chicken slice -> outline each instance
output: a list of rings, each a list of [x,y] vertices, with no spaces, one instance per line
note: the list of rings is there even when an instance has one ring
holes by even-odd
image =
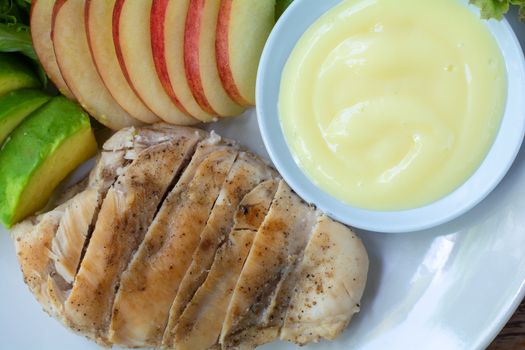
[[[50,264],[49,252],[51,248],[51,244],[68,203],[59,206],[55,209],[47,213],[27,219],[12,228],[11,235],[15,243],[15,247],[21,269],[24,277],[24,281],[36,298],[46,312],[52,316],[55,315],[52,307],[47,296],[47,277],[49,273],[48,268]]]
[[[165,337],[167,341],[164,345],[169,348],[180,350],[208,349],[217,344],[228,305],[246,258],[249,252],[256,233],[267,213],[278,186],[279,180],[269,180],[260,184],[244,197],[236,212],[234,226],[226,241],[218,249],[213,263],[205,281],[200,287],[185,309],[179,320],[177,327],[173,330],[167,329]]]
[[[62,315],[63,304],[70,291],[84,251],[97,219],[100,208],[107,192],[118,176],[124,172],[127,166],[141,151],[156,144],[167,141],[195,135],[195,131],[183,128],[175,131],[168,127],[154,126],[139,128],[128,128],[114,134],[105,144],[95,167],[90,173],[88,187],[84,192],[78,194],[68,205],[62,218],[55,237],[52,242],[51,256],[54,264],[47,281],[48,295],[51,303],[55,309],[55,314]]]
[[[14,226],[11,231],[11,236],[15,243],[15,247],[25,282],[31,291],[47,313],[54,317],[55,314],[52,305],[47,297],[46,288],[46,283],[47,277],[50,272],[49,266],[51,261],[50,254],[53,239],[70,200],[87,186],[87,181],[85,179],[69,188],[62,194],[51,199],[49,206],[56,208],[45,213],[35,216],[30,217]]]
[[[243,152],[239,156],[232,168],[215,204],[206,225],[201,235],[200,243],[193,256],[192,261],[181,283],[170,312],[170,319],[174,324],[168,325],[168,329],[173,329],[180,315],[196,291],[206,278],[209,269],[213,261],[218,246],[225,240],[233,225],[235,213],[240,202],[247,193],[260,183],[276,176],[275,172],[258,158]]]
[[[102,343],[107,343],[106,334],[110,319],[112,306],[119,280],[133,253],[141,242],[168,188],[192,153],[200,137],[193,133],[191,137],[186,137],[152,146],[141,152],[109,190],[101,207],[95,227],[72,289],[64,305],[67,325]]]
[[[291,341],[303,346],[310,342],[317,342],[322,338],[333,340],[341,333],[348,324],[354,314],[359,311],[361,298],[365,287],[369,263],[367,253],[360,239],[347,227],[330,219],[323,214],[316,225],[312,238],[305,249],[304,257],[298,268],[298,281],[286,314],[284,325],[281,331],[281,339]]]
[[[61,279],[70,284],[72,284],[80,262],[81,254],[85,247],[86,239],[95,223],[102,202],[107,192],[116,179],[136,156],[140,152],[153,145],[182,137],[191,137],[195,132],[182,129],[175,133],[168,127],[146,127],[136,129],[132,127],[118,132],[105,143],[103,150],[96,165],[90,174],[88,188],[85,192],[78,194],[69,205],[66,210],[52,244],[52,257],[54,261],[55,269]]]
[[[73,283],[89,228],[92,223],[93,218],[98,207],[99,195],[97,189],[89,188],[74,197],[66,208],[55,236],[52,242],[50,255],[53,261],[56,272],[69,284]]]
[[[178,126],[162,123],[155,124],[141,127],[131,127],[122,129],[114,134],[110,139],[106,141],[103,147],[103,150],[110,151],[129,149],[138,149],[139,151],[156,144],[178,139],[182,137],[191,137],[196,136],[202,139],[208,134],[204,131],[196,128]]]
[[[84,216],[80,219],[85,221],[85,215],[90,215],[82,208],[84,200],[90,200],[89,195],[85,195],[81,192],[85,188],[102,181],[107,181],[108,175],[115,172],[123,163],[124,152],[116,152],[109,153],[106,157],[102,156],[93,170],[89,181],[85,180],[72,187],[59,197],[54,205],[62,203],[59,207],[45,214],[27,219],[13,228],[12,233],[25,280],[32,292],[50,315],[58,316],[55,303],[55,296],[50,297],[48,293],[48,280],[51,276],[56,277],[55,269],[51,265],[60,261],[58,265],[64,263],[64,271],[60,270],[66,275],[65,268],[70,262],[63,260],[57,252],[66,250],[65,247],[57,245],[57,232],[60,232],[61,223],[65,218],[70,216],[70,208],[75,207],[81,209]],[[76,242],[69,245],[73,250],[77,250]],[[123,130],[119,136],[128,138]],[[58,233],[60,242],[62,234]]]
[[[236,148],[207,142],[201,145],[174,190],[169,194],[130,265],[122,276],[120,288],[116,297],[109,334],[109,340],[115,344],[127,346],[156,346],[160,343],[168,318],[170,307],[177,292],[180,283],[191,261],[192,255],[200,240],[200,235],[205,225],[215,201],[238,152]]]
[[[55,236],[52,242],[51,257],[53,259],[55,270],[62,279],[69,284],[73,283],[80,261],[81,254],[85,246],[85,242],[100,206],[103,198],[109,188],[115,181],[118,173],[128,162],[125,158],[125,151],[119,150],[117,151],[103,151],[90,175],[89,180],[88,188],[74,197],[66,209]]]
[[[252,348],[278,338],[281,320],[269,319],[268,315],[273,315],[277,306],[275,302],[283,288],[297,261],[301,258],[316,222],[318,214],[314,209],[303,202],[291,190],[285,182],[281,181],[270,210],[256,236],[251,250],[242,271],[234,291],[224,322],[220,338],[221,345],[226,348],[241,346],[247,349]]]

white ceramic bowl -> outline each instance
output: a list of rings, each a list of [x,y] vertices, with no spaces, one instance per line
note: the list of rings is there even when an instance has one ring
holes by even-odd
[[[512,29],[506,20],[500,21],[486,21],[486,25],[497,40],[505,61],[508,78],[508,94],[505,112],[500,129],[488,154],[478,170],[460,187],[445,197],[428,205],[414,209],[399,211],[376,211],[360,209],[346,204],[321,190],[306,176],[296,163],[287,145],[280,123],[278,103],[282,71],[291,52],[302,35],[321,15],[343,0],[296,0],[280,19],[271,34],[263,52],[257,78],[257,108],[258,122],[265,145],[272,160],[284,178],[299,195],[334,218],[351,226],[371,231],[386,232],[405,232],[421,230],[436,226],[454,219],[471,209],[486,197],[501,181],[514,161],[522,143],[525,131],[525,61],[521,47]],[[477,8],[470,6],[471,10],[479,14]]]

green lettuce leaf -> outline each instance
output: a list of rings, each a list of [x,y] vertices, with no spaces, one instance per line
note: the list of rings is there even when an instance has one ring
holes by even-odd
[[[47,77],[39,62],[33,47],[30,33],[29,18],[31,0],[0,0],[0,52],[19,53],[31,59],[44,85],[47,86]]]
[[[500,20],[509,10],[511,5],[515,5],[519,7],[519,12],[521,20],[525,20],[525,0],[470,0],[470,4],[471,3],[479,7],[481,11],[481,17],[485,19],[490,19],[492,18]]]
[[[284,12],[287,8],[293,1],[294,0],[276,0],[276,19],[278,19]]]

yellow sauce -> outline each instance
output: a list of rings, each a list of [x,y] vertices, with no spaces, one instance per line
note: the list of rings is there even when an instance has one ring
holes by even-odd
[[[283,71],[279,102],[281,124],[288,144],[297,163],[319,187],[346,203],[357,207],[378,210],[400,210],[422,206],[444,197],[465,182],[477,169],[488,152],[498,130],[504,110],[507,82],[503,58],[496,42],[483,22],[463,4],[456,0],[347,0],[325,14],[307,30],[294,49]]]

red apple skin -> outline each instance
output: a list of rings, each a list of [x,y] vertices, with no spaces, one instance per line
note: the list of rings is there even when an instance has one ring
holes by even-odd
[[[163,87],[167,93],[174,102],[184,113],[189,114],[177,97],[170,80],[166,61],[164,56],[165,48],[165,40],[164,29],[165,15],[169,0],[153,0],[151,12],[151,20],[150,24],[152,44],[153,56],[156,70]]]
[[[166,10],[169,0],[165,0],[157,1],[153,0],[152,5],[150,26],[152,42],[153,58],[158,75],[162,85],[176,106],[184,113],[189,115],[189,113],[180,101],[175,92],[171,84],[166,63],[166,60],[159,56],[158,53],[162,53],[164,56],[165,49],[164,44],[165,40],[164,33],[164,23]]]
[[[87,36],[88,46],[92,57],[94,57],[93,49],[92,48],[91,37],[89,34],[89,8],[91,0],[86,0],[84,15],[84,23],[85,29]],[[92,59],[96,67],[97,65],[96,60]],[[99,69],[97,66],[97,71]]]
[[[84,15],[85,19],[85,26],[86,30],[89,49],[95,65],[97,70],[102,77],[101,71],[102,67],[100,67],[97,61],[93,50],[92,37],[90,28],[90,19],[92,15],[90,10],[91,8],[92,0],[86,0],[85,7]],[[134,118],[136,118],[144,122],[149,124],[160,121],[144,104],[144,107],[147,111],[146,115],[148,115],[148,117],[138,115]],[[128,85],[131,90],[140,101],[140,97],[135,90],[133,86],[128,84]],[[126,110],[132,115],[128,109],[123,107]],[[126,77],[126,81],[128,80]],[[113,22],[113,15],[112,20]],[[113,32],[113,25],[112,30]],[[120,67],[120,60],[119,65]]]
[[[177,39],[172,38],[167,39],[166,21],[168,21],[169,6],[173,4],[168,0],[153,0],[152,3],[150,28],[151,32],[151,39],[153,54],[153,59],[157,73],[164,89],[172,99],[178,99],[182,105],[186,106],[185,109],[190,114],[195,113],[194,117],[204,122],[214,121],[216,117],[207,114],[200,106],[194,98],[190,87],[188,86],[189,91],[195,101],[193,102],[188,102],[188,107],[184,101],[184,97],[179,98],[170,75],[168,63],[173,64],[168,58],[166,40],[183,40],[183,38]],[[180,18],[185,20],[187,12],[178,14]],[[184,78],[187,81],[183,66],[182,70]]]
[[[139,121],[131,117],[113,98],[106,88],[97,72],[88,47],[87,36],[84,25],[72,30],[73,25],[80,24],[85,19],[84,14],[85,1],[78,1],[58,0],[55,4],[53,11],[53,22],[52,41],[56,53],[59,69],[79,102],[88,113],[103,124],[112,129],[116,130],[133,125],[142,125]],[[65,24],[69,26],[65,32],[63,27],[57,32],[59,18],[63,20]],[[76,60],[70,58],[77,55]],[[62,16],[63,12],[67,13]]]
[[[56,0],[55,4],[53,8],[52,21],[52,25],[51,38],[53,38],[54,34],[55,23],[57,14],[60,9],[65,3],[68,0]]]
[[[235,83],[230,64],[229,49],[229,27],[231,15],[231,9],[233,0],[221,0],[220,10],[218,18],[217,29],[216,50],[217,64],[220,78],[225,89],[231,98],[237,103],[242,106],[249,107],[251,104],[242,97]]]
[[[123,54],[119,42],[120,37],[119,33],[120,23],[120,16],[125,0],[116,0],[115,5],[113,10],[112,21],[113,40],[118,62],[129,86],[136,95],[140,97],[134,85],[131,80],[124,61]]]
[[[135,93],[137,93],[132,83],[127,70],[125,64],[121,48],[119,44],[119,40],[120,36],[119,34],[120,20],[120,15],[125,0],[116,0],[116,2],[113,11],[112,27],[113,33],[113,40],[116,52],[117,57],[119,64],[128,83]]]
[[[63,95],[72,100],[76,100],[74,96],[67,84],[61,75],[58,65],[56,61],[56,57],[54,58],[55,62],[53,63],[49,62],[48,65],[42,58],[46,54],[40,52],[37,45],[34,45],[35,51],[41,63],[49,77],[60,91]],[[29,16],[31,23],[35,15],[34,10],[37,6],[38,0],[33,0],[31,4]],[[53,3],[52,5],[51,11],[50,35],[48,39],[51,40],[54,21],[54,16],[55,12]],[[37,34],[32,32],[32,39],[35,43],[35,35]]]
[[[130,78],[125,63],[120,45],[120,37],[119,33],[120,23],[120,15],[124,4],[126,0],[117,0],[113,12],[113,35],[117,58],[128,83],[135,93],[140,96]],[[167,67],[164,66],[164,70],[160,73],[158,67],[159,58],[153,53],[153,58],[155,63],[156,69],[159,75],[159,79],[167,94],[179,110],[184,114],[189,115],[188,112],[177,97],[171,85],[171,83],[167,74]],[[151,21],[150,24],[152,41],[152,45],[159,45],[159,41],[163,47],[164,44],[164,36],[162,28],[164,21],[160,23],[157,21]],[[153,2],[151,18],[155,18],[156,13],[153,11],[159,11],[163,8],[155,8],[156,1]],[[158,34],[162,35],[162,40],[156,39]],[[164,10],[167,5],[168,1],[164,1]],[[158,48],[152,47],[153,52],[155,53]]]
[[[206,0],[191,0],[190,2],[186,19],[186,24],[184,36],[184,59],[186,75],[190,88],[196,100],[203,110],[210,114],[214,115],[218,114],[211,106],[205,95],[200,73],[199,60],[199,39],[201,27],[201,20],[202,14]]]

